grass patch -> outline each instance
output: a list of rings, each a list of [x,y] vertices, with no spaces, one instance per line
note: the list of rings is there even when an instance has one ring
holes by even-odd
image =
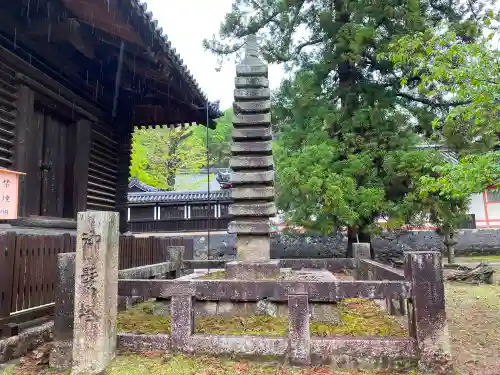
[[[333,370],[326,368],[310,368],[306,369],[294,368],[277,364],[265,364],[221,358],[216,358],[205,356],[186,356],[184,355],[164,356],[152,353],[148,356],[133,355],[119,356],[106,372],[106,375],[141,375],[145,374],[154,375],[226,375],[230,374],[237,375],[348,375],[352,374],[363,375],[401,375],[405,374],[418,375],[416,372],[406,373],[394,371],[363,371],[355,370],[345,371]]]
[[[482,256],[473,256],[462,258],[459,260],[464,259],[468,261],[481,262],[481,261],[490,262],[496,262],[500,263],[500,255],[486,255]]]
[[[324,337],[339,335],[356,336],[407,336],[406,332],[393,317],[386,314],[374,301],[361,299],[346,299],[338,304],[341,323],[337,325],[315,321],[312,321],[310,327],[312,335]],[[288,333],[288,317],[248,316],[227,318],[214,316],[215,317],[200,317],[195,320],[195,333],[226,335],[251,335],[284,336]],[[155,334],[159,333],[170,334],[170,316],[157,316],[153,314],[153,302],[145,302],[125,312],[119,312],[117,322],[119,331],[124,332],[147,334]]]
[[[226,278],[226,274],[224,270],[218,270],[216,271],[210,272],[202,276],[195,278],[198,280],[225,280]]]

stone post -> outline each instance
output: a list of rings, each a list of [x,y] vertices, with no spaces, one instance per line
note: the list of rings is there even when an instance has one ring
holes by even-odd
[[[444,287],[441,258],[440,252],[405,252],[404,268],[406,280],[411,283],[411,303],[409,312],[410,320],[410,333],[417,341],[420,354],[419,366],[421,371],[436,374],[449,374],[453,373],[449,335],[446,317]]]
[[[53,337],[54,341],[49,360],[51,367],[58,370],[67,370],[71,368],[72,362],[74,311],[75,275],[75,253],[62,253],[58,255],[56,275],[55,292],[54,320]]]
[[[311,355],[310,351],[311,343],[309,322],[310,318],[308,295],[308,293],[293,295],[295,294],[290,294],[288,297],[289,323],[289,331],[288,336],[290,351],[290,360],[293,365],[311,365]]]
[[[78,213],[75,278],[75,294],[73,356],[72,375],[86,374],[84,375],[97,374],[103,372],[115,355],[116,343],[116,327],[118,280],[119,213],[114,212],[88,211]]]
[[[267,263],[274,273],[279,272],[276,264],[270,264],[270,238],[271,224],[269,219],[276,214],[274,199],[274,166],[272,154],[272,136],[270,106],[270,94],[267,65],[259,59],[256,35],[247,36],[244,60],[236,68],[236,73],[233,110],[232,157],[230,162],[232,189],[231,194],[234,203],[230,207],[229,212],[235,218],[229,225],[229,232],[237,234],[237,260],[244,264]],[[269,274],[269,269],[265,272]]]
[[[356,278],[359,280],[371,280],[372,275],[370,275],[370,272],[363,272],[365,269],[361,267],[361,259],[370,259],[370,243],[355,243],[351,246],[353,246],[353,256],[355,261],[356,273]]]

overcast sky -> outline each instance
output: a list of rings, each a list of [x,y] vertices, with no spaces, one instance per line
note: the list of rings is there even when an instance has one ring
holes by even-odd
[[[205,51],[202,46],[203,39],[218,33],[219,26],[225,15],[231,8],[232,0],[147,0],[147,9],[153,13],[153,17],[158,20],[159,25],[183,60],[210,101],[221,100],[221,109],[226,109],[232,106],[234,85],[235,69],[234,62],[225,63],[220,72],[216,72],[217,58],[209,52]],[[283,76],[282,68],[276,66],[271,66],[269,74],[271,88],[277,88]]]

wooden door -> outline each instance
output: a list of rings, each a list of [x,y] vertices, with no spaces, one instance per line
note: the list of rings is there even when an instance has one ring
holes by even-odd
[[[41,167],[41,204],[40,211],[42,216],[55,217],[64,217],[65,191],[66,184],[70,181],[66,180],[66,164],[68,131],[68,125],[46,113],[45,120],[43,146],[43,155]]]
[[[74,218],[73,201],[73,163],[76,147],[74,135],[75,131],[70,122],[43,108],[38,108],[35,112],[30,131],[31,147],[28,151],[29,158],[26,179],[27,186],[25,199],[26,205],[26,215],[31,216],[41,216],[57,218]]]

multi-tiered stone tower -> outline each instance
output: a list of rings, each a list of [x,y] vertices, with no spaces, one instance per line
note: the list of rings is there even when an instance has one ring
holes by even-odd
[[[255,273],[280,273],[276,262],[270,262],[270,233],[271,227],[270,218],[276,214],[274,199],[274,176],[272,150],[272,136],[270,106],[270,93],[268,77],[268,66],[259,59],[257,41],[255,35],[247,36],[244,60],[236,68],[234,99],[233,133],[232,156],[230,164],[232,171],[231,175],[233,203],[229,209],[234,218],[229,227],[229,231],[237,234],[237,249],[238,269],[242,272],[242,267]]]

